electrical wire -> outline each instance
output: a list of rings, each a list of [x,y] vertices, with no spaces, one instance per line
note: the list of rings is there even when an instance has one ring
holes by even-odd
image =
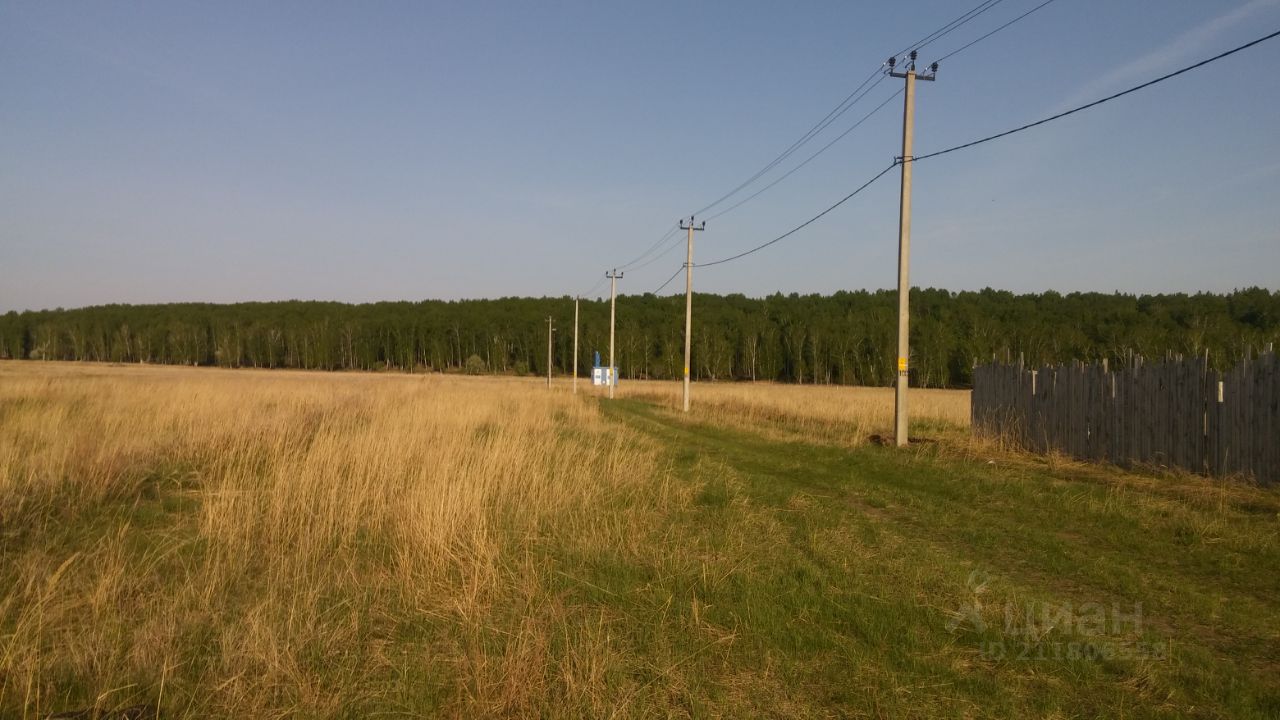
[[[894,54],[895,58],[905,56],[910,50],[919,50],[956,30],[1004,1],[1002,0],[987,0],[916,42],[909,45],[904,49]]]
[[[809,163],[862,124],[884,107],[891,101],[901,95],[904,91],[900,89],[889,96],[875,108],[861,118],[849,128],[833,139],[802,162],[764,187],[730,207],[708,218],[708,221],[718,218],[734,210],[770,189]]]
[[[675,235],[669,243],[668,247],[660,253],[642,264],[631,269],[631,271],[638,271],[653,264],[670,254],[670,252],[680,245],[679,240],[681,239],[679,235]]]
[[[976,146],[1039,126],[1100,105],[1176,77],[1280,36],[1280,29],[1267,35],[1191,65],[1100,99],[1028,124],[938,151],[905,159],[909,162],[918,162]]]
[[[827,144],[781,176],[751,195],[726,209],[710,216],[706,220],[714,220],[734,210],[775,186],[819,156],[837,142],[858,127],[892,100],[903,93],[900,89]],[[938,59],[938,63],[977,44],[1057,0],[1045,0],[1045,1],[978,38]],[[997,0],[990,4],[984,3],[985,7],[980,6],[969,12],[979,11],[964,21],[972,20],[982,13],[992,8],[1002,0]],[[883,73],[878,81],[866,90],[867,94],[886,78]],[[961,26],[957,24],[951,31]]]
[[[577,297],[581,298],[589,296],[602,286],[604,282],[604,279],[601,279],[593,286],[587,291],[583,293],[580,293]]]
[[[847,129],[816,152],[778,178],[774,180],[764,187],[730,207],[714,215],[710,219],[718,218],[734,210],[775,186],[806,165],[824,152],[841,139],[845,137],[886,105],[891,100],[901,94],[902,90],[899,90],[877,106]],[[666,241],[676,236],[675,234],[679,227],[678,224],[670,229],[661,238],[635,259],[624,265],[617,266],[621,270],[639,270],[649,266],[670,253],[678,245],[674,243],[658,254],[641,264],[637,264],[652,253]],[[845,102],[852,98],[852,102],[842,109],[838,106],[814,127],[818,132],[830,125],[829,118],[832,122],[853,106],[863,96],[870,92],[884,80],[885,76],[882,73],[879,79],[855,98],[854,96],[866,86],[867,81],[863,82],[850,96],[846,97]],[[810,138],[806,137],[794,144],[778,159],[783,159]],[[877,69],[876,74],[880,74]],[[749,184],[750,180],[745,184]]]
[[[682,264],[673,275],[669,278],[651,294],[657,295],[679,275],[681,271],[685,270],[685,266],[686,265]]]
[[[871,73],[828,114],[759,171],[721,197],[693,213],[697,215],[710,210],[739,192],[776,167],[829,126],[875,88],[885,77],[880,67]],[[812,155],[765,186],[721,212],[712,215],[711,220],[720,217],[756,198],[805,166],[863,123],[902,92],[898,91]],[[985,0],[976,6],[935,30],[895,55],[901,56],[913,49],[918,50],[950,34],[1000,4],[1004,0]],[[621,269],[639,270],[654,263],[671,252],[678,244],[672,243],[655,256],[649,257],[676,235],[679,225],[672,227],[635,259],[617,267]],[[987,39],[1055,1],[1045,0],[1038,5],[970,42],[942,56],[939,61],[949,58]],[[828,209],[784,235],[743,254],[700,265],[707,266],[723,263],[750,254],[779,241],[817,219],[864,189],[865,185]],[[977,144],[1041,124],[1057,118],[1049,118],[1043,121],[975,142]],[[907,159],[913,161],[961,149],[967,145],[948,149],[938,153]],[[885,173],[887,169],[867,183],[873,182]],[[876,75],[880,75],[879,80],[871,84]]]
[[[670,238],[674,236],[679,229],[678,223],[669,228],[659,239],[639,256],[625,264],[616,266],[616,269],[623,270],[629,269],[634,265],[648,256]]]
[[[694,217],[715,207],[740,191],[774,168],[833,122],[837,118],[855,104],[866,93],[858,94],[881,72],[879,67],[870,74],[843,100],[821,120],[780,154],[753,175],[719,198],[692,213]]]
[[[895,161],[856,189],[829,207],[797,226],[777,237],[753,248],[735,255],[710,262],[702,263],[695,263],[693,267],[708,267],[730,262],[752,254],[781,241],[821,218],[849,200],[867,188],[882,177],[900,163]]]
[[[776,238],[736,255],[705,263],[695,263],[694,267],[708,267],[725,263],[750,255],[783,240],[824,216],[864,190],[902,162],[916,162],[972,147],[1035,127],[1105,103],[1186,73],[1280,36],[1280,29],[1267,35],[1211,57],[1162,76],[1092,102],[1026,125],[949,148],[924,155],[902,159],[887,167],[833,205]]]
[[[941,62],[985,40],[995,34],[1016,23],[1039,10],[1056,1],[1057,0],[1045,0],[1045,1],[989,32],[966,44],[938,58],[935,62]]]
[[[878,67],[828,114],[791,145],[757,172],[714,201],[693,212],[693,216],[700,215],[715,207],[744,189],[775,168],[852,107],[885,78]],[[985,0],[982,3],[927,35],[907,49],[919,49],[951,33],[999,4],[1005,0]],[[870,87],[866,87],[876,75],[882,76]],[[907,50],[895,54],[895,57],[904,54]]]

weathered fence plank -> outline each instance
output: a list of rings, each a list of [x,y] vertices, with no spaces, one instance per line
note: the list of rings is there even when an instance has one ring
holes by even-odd
[[[975,367],[971,415],[974,431],[1002,437],[1032,451],[1060,451],[1082,459],[1107,461],[1120,465],[1139,463],[1162,465],[1217,475],[1244,475],[1265,483],[1280,481],[1280,359],[1272,350],[1244,360],[1226,372],[1210,371],[1207,356],[1188,358],[1170,356],[1164,363],[1148,363],[1136,356],[1114,371],[1106,363],[1090,365],[1080,363],[1029,370],[1021,362],[1011,365],[992,363]]]

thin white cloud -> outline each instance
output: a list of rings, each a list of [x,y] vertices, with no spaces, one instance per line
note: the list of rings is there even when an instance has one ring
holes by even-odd
[[[1071,107],[1148,79],[1173,69],[1178,65],[1205,53],[1223,33],[1268,9],[1280,7],[1280,0],[1251,0],[1236,8],[1209,20],[1180,35],[1168,43],[1117,68],[1086,84],[1063,103],[1063,107]]]

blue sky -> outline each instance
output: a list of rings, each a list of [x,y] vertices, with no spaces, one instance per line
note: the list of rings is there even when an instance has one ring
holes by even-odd
[[[637,256],[676,221],[749,177],[820,119],[889,55],[977,4],[973,2],[685,3],[0,3],[0,310],[131,302],[333,299],[347,301],[575,294],[589,290],[606,269]],[[1280,39],[1149,90],[1026,133],[920,164],[915,169],[912,283],[952,289],[1192,291],[1280,285]],[[1037,119],[1280,29],[1280,0],[1059,0],[943,64],[937,82],[919,85],[915,152],[921,154]],[[694,271],[697,290],[752,294],[892,287],[896,280],[897,172],[785,242],[737,262]],[[695,261],[721,258],[767,240],[818,212],[886,166],[900,150],[901,105],[895,100],[813,162],[755,200],[714,221],[696,238]],[[1039,0],[1007,0],[921,53],[927,62],[1038,4]],[[784,172],[899,88],[887,80],[775,172]],[[683,247],[625,275],[619,292],[650,292],[681,266]]]

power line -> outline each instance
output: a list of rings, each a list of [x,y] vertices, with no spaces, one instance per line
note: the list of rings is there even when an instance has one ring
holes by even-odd
[[[604,282],[604,279],[601,279],[593,286],[587,291],[579,294],[577,297],[584,297],[589,296],[602,286]]]
[[[682,264],[670,278],[669,278],[652,293],[655,295],[659,293],[677,277],[686,267]]]
[[[850,109],[883,80],[883,74],[874,84],[868,85],[882,70],[878,68],[868,75],[860,84],[823,118],[765,166],[724,195],[693,213],[698,216],[715,207],[750,185],[784,161]],[[985,0],[980,4],[925,36],[907,49],[919,48],[946,36],[1002,2],[1004,0]],[[713,216],[719,217],[753,199],[774,186],[829,148],[833,141],[761,190],[731,207]],[[617,266],[622,269],[639,269],[635,265],[648,257],[670,238],[677,228],[673,227],[636,258],[627,263]],[[962,50],[982,40],[1025,16],[1030,12],[972,42]],[[845,136],[864,121],[865,117],[851,128],[840,135],[837,140]],[[904,54],[905,50],[896,54]]]
[[[880,79],[845,107],[843,102],[808,133],[766,167],[733,190],[699,212],[703,212],[733,195],[771,169],[845,112],[885,79],[883,73]],[[713,215],[709,219],[718,218],[734,210],[775,186],[816,158],[863,123],[900,94],[900,90],[884,100],[878,106],[816,152],[778,178],[732,206]],[[946,36],[1000,4],[1004,0],[986,0],[924,37],[908,48],[920,49]],[[963,46],[945,55],[943,60],[985,40],[1056,0],[1046,0],[1038,5]],[[782,239],[817,219],[850,198],[852,194],[821,213],[780,237],[742,254],[709,263],[698,263],[695,267],[712,265],[730,261],[757,251]],[[848,101],[868,82],[864,81],[844,102]],[[855,195],[867,186],[865,185],[855,190]],[[877,174],[867,185],[881,177]]]
[[[861,82],[853,91],[822,119],[760,170],[714,201],[695,211],[693,215],[700,215],[715,207],[736,194],[779,165],[805,144],[811,140],[852,107],[883,80],[883,76],[868,88],[867,86],[876,75],[881,73],[878,67]],[[949,34],[1004,1],[1002,0],[985,0],[979,5],[927,35],[907,49],[919,49]],[[905,50],[895,55],[904,54]]]
[[[823,118],[763,168],[724,195],[696,212],[700,214],[722,203],[772,170],[828,127],[869,93],[885,78],[878,67]],[[712,219],[722,216],[753,200],[805,166],[855,129],[890,102],[898,94],[895,93],[835,138],[797,165],[756,192],[714,215]],[[946,36],[1000,4],[1004,0],[985,0],[976,6],[930,33],[896,55],[901,55],[910,49],[919,49]],[[672,227],[637,257],[618,268],[636,270],[649,266],[669,253],[676,245],[672,244],[660,252],[660,248],[674,236],[678,228]],[[1046,0],[1040,4],[963,46],[945,55],[941,59],[949,58],[983,41],[1056,0]],[[703,265],[716,264],[729,261],[735,257]],[[882,76],[874,83],[870,83],[877,74]],[[777,238],[764,246],[782,239]]]
[[[918,50],[953,32],[982,14],[1000,4],[1004,0],[987,0],[916,42],[909,45],[892,57],[899,57],[911,50]]]
[[[670,248],[644,263],[635,268],[631,267],[651,254],[665,242],[676,236],[679,228],[678,224],[673,226],[656,242],[635,258],[629,262],[623,265],[619,265],[617,269],[637,269],[645,267],[670,252]],[[603,284],[604,280],[598,280],[596,284],[589,290],[578,297],[589,295],[596,290]]]
[[[702,214],[721,203],[749,185],[771,170],[827,127],[841,114],[846,111],[863,96],[858,94],[880,73],[878,68],[870,74],[843,100],[822,119],[780,154],[753,175],[719,198],[694,212],[694,216]]]
[[[879,172],[853,191],[826,209],[777,237],[743,252],[710,262],[682,265],[652,293],[657,295],[684,271],[691,267],[708,267],[730,262],[755,253],[783,240],[815,222],[866,189],[902,162],[917,162],[973,147],[1037,127],[1098,106],[1187,73],[1280,36],[1279,29],[1254,40],[1135,86],[1074,108],[1018,127],[928,154],[901,158]],[[895,93],[844,132],[808,158],[765,187],[713,217],[719,217],[756,197],[801,168],[861,124],[895,97]],[[843,101],[831,114],[759,173],[707,208],[712,207],[743,188],[786,158],[848,108]],[[970,42],[942,56],[939,60],[945,60],[996,34],[1055,1],[1045,0],[1039,4]],[[988,0],[935,33],[921,41],[920,47],[945,35],[995,6],[1003,0]],[[674,229],[669,231],[631,264],[649,255],[674,234]],[[668,253],[677,245],[673,244],[643,266],[648,266]],[[855,96],[868,81],[864,82],[846,101]]]
[[[1002,0],[985,0],[958,17],[895,54],[895,57],[901,57],[913,48],[917,50],[953,31],[992,7]]]
[[[707,267],[729,262],[757,252],[786,238],[819,219],[864,190],[887,173],[900,162],[917,162],[975,146],[1029,129],[1105,103],[1186,73],[1280,36],[1280,29],[1262,37],[1188,66],[1125,90],[1050,117],[1009,130],[939,151],[900,160],[881,171],[851,193],[821,212],[780,236],[744,252],[712,262],[698,263],[694,267]]]
[[[806,159],[764,187],[730,207],[714,215],[710,219],[718,218],[734,210],[752,200],[783,181],[802,168],[867,121],[873,115],[879,111],[901,92],[901,89],[887,98],[860,119]],[[670,241],[677,237],[678,226],[673,226],[662,237],[639,256],[626,264],[617,266],[622,269],[640,270],[653,264],[670,253],[678,244]],[[827,115],[833,121],[853,106],[863,96],[870,92],[884,80],[884,75],[864,91],[847,106],[842,109],[838,107]],[[670,242],[667,248],[639,265],[636,264],[651,254],[661,246],[663,242]],[[800,142],[788,150],[787,155],[804,143]],[[820,124],[819,132],[831,123]],[[854,95],[866,85],[865,81],[855,92]]]
[[[654,256],[644,263],[629,269],[633,271],[637,271],[649,266],[660,260],[670,254],[670,252],[679,246],[679,234],[672,236],[668,243],[668,247],[660,253]]]
[[[905,159],[909,162],[918,162],[982,144],[1039,126],[1097,106],[1173,78],[1199,68],[1280,36],[1280,29],[1262,37],[1188,66],[1114,94],[1058,114],[1002,132],[935,152]]]
[[[900,88],[893,94],[889,96],[875,108],[861,118],[855,123],[816,152],[784,174],[759,190],[730,207],[712,216],[707,220],[714,220],[732,211],[770,189],[809,163],[862,124],[903,92]]]
[[[640,255],[627,263],[617,266],[620,269],[627,269],[636,263],[641,261],[656,249],[664,242],[675,235],[679,229],[677,225],[672,225],[664,235],[644,252]]]
[[[725,258],[710,262],[700,263],[695,264],[695,267],[707,267],[726,263],[747,256],[781,241],[821,218],[861,192],[878,180],[899,164],[895,161],[856,189],[826,209],[783,234],[773,239],[744,252]]]
[[[1035,12],[1056,1],[1057,0],[1045,0],[1045,1],[991,31],[964,45],[942,56],[935,61],[940,63],[945,60],[985,40],[993,35],[1018,22]]]

